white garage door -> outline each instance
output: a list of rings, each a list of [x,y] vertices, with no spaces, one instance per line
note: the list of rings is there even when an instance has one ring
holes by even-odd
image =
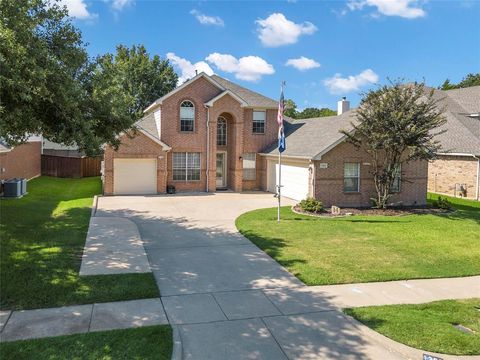
[[[287,162],[285,163],[282,162],[282,174],[281,172],[282,180],[282,196],[288,197],[292,199],[300,201],[308,196],[309,174],[308,164],[292,163]],[[276,184],[278,184],[278,163],[274,161],[268,161],[268,191],[272,192],[276,192]]]
[[[118,195],[127,194],[157,194],[157,182],[156,159],[114,159],[114,194]]]

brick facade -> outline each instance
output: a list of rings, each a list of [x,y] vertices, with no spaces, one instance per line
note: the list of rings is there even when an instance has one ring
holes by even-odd
[[[366,152],[361,149],[357,150],[352,144],[344,142],[338,145],[322,157],[321,161],[315,161],[315,183],[314,187],[315,191],[315,197],[320,200],[327,206],[335,205],[340,206],[370,206],[372,203],[370,198],[375,196],[375,190],[373,181],[373,177],[370,172],[370,157]],[[400,192],[393,195],[390,200],[391,203],[401,203],[405,205],[423,205],[426,203],[427,181],[427,161],[413,161],[402,165],[402,180]],[[344,192],[344,162],[360,163],[360,191],[353,193]],[[328,168],[321,168],[320,163],[326,163]]]
[[[276,140],[278,129],[276,123],[276,109],[259,109],[266,111],[265,134],[252,134],[253,109],[241,107],[240,102],[228,94],[216,100],[209,109],[203,105],[221,93],[220,89],[203,77],[199,78],[166,98],[161,105],[161,140],[173,149],[165,154],[166,168],[162,161],[158,161],[158,178],[167,179],[158,185],[157,192],[161,193],[165,192],[166,184],[175,186],[177,191],[207,191],[207,167],[208,169],[208,191],[216,191],[216,154],[220,151],[227,152],[227,165],[226,184],[227,188],[237,191],[261,189],[262,178],[266,178],[266,163],[257,155],[257,175],[255,180],[251,181],[243,180],[243,164],[242,157],[244,153],[257,153]],[[118,157],[143,158],[160,156],[163,151],[160,146],[144,135],[141,134],[132,140],[126,136],[122,137],[122,143],[117,152],[110,148],[105,149],[104,177],[104,194],[114,194],[113,158]],[[201,168],[199,181],[183,181],[173,180],[173,152],[193,152],[200,153]],[[185,100],[191,101],[195,107],[195,126],[193,132],[180,132],[180,105]],[[217,147],[216,139],[217,133],[217,118],[222,115],[227,121],[227,146]],[[207,155],[207,121],[209,117],[209,151]]]
[[[41,173],[41,141],[37,141],[33,142],[28,142],[15,147],[9,152],[0,153],[0,179],[2,180],[16,177],[19,178],[25,178],[30,179],[39,176]]]
[[[478,160],[472,157],[466,156],[447,156],[441,155],[435,160],[428,163],[428,191],[448,195],[475,199],[480,189],[476,189],[477,183]],[[462,193],[457,185],[463,184],[466,191]]]

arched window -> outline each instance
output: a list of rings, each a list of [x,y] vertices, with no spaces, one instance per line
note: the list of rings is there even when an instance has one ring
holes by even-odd
[[[227,122],[225,118],[221,116],[220,116],[217,121],[217,146],[226,146],[227,144]]]
[[[186,100],[181,103],[180,110],[180,131],[185,132],[193,132],[194,130],[195,116],[195,107],[193,103],[190,101]]]

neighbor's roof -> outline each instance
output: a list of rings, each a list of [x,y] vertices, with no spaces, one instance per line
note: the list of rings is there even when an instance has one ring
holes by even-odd
[[[272,108],[278,108],[278,102],[265,96],[246,88],[214,74],[210,76],[202,72],[191,79],[185,82],[164,96],[158,99],[146,108],[143,112],[147,113],[157,106],[162,104],[163,101],[198,79],[203,78],[207,80],[217,87],[220,91],[210,100],[213,100],[223,93],[232,93],[233,97],[239,101],[243,107]]]
[[[442,134],[438,135],[437,139],[440,143],[442,148],[440,152],[445,153],[465,154],[480,155],[480,119],[468,115],[480,113],[480,86],[473,86],[473,87],[443,91],[439,90],[434,90],[434,97],[439,100],[439,106],[445,106],[446,110],[444,114],[448,121],[439,130],[447,130]]]
[[[157,126],[154,113],[151,113],[146,115],[135,123],[136,128],[148,137],[162,146],[165,150],[169,150],[172,148],[162,141],[159,136],[160,132]]]
[[[286,145],[286,149],[282,154],[283,156],[301,158],[316,160],[320,160],[321,156],[344,140],[345,136],[339,130],[351,131],[352,127],[351,123],[356,121],[355,110],[351,110],[341,115],[306,119],[299,119],[285,123]],[[279,155],[276,142],[266,149],[262,154],[269,155]]]

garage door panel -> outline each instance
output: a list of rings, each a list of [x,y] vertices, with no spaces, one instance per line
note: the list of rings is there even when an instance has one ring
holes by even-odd
[[[114,194],[118,195],[135,194],[157,194],[157,172],[156,159],[142,159],[136,158],[134,159],[114,159]]]
[[[308,194],[308,188],[309,170],[307,164],[300,164],[282,163],[282,195],[297,200],[301,200],[306,198]],[[270,160],[268,165],[269,173],[268,190],[272,192],[276,191],[275,185],[278,184],[279,170],[278,163]]]

